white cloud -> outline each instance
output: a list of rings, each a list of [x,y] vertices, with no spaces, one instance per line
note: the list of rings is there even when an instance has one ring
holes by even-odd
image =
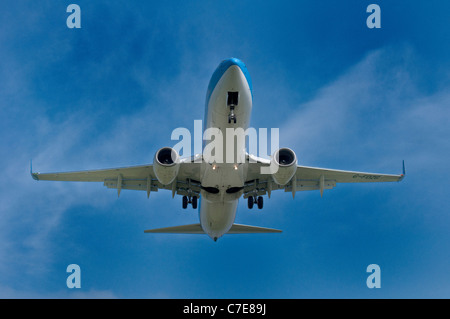
[[[407,47],[389,47],[372,52],[332,83],[323,88],[312,100],[298,106],[298,111],[293,114],[284,126],[280,127],[280,134],[287,139],[285,143],[297,149],[300,162],[304,159],[308,165],[321,165],[334,162],[338,165],[349,165],[341,168],[348,169],[359,162],[360,169],[381,168],[386,169],[403,159],[413,165],[429,163],[443,158],[444,154],[449,155],[449,146],[446,139],[450,132],[448,107],[450,99],[449,89],[427,94],[421,91],[410,72],[413,63],[417,62],[413,51]]]

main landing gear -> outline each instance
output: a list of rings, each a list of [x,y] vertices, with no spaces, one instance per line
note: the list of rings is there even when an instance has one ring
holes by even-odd
[[[192,204],[192,208],[194,209],[198,209],[197,208],[198,201],[196,196],[189,196],[189,199],[188,196],[183,196],[182,199],[182,208],[185,209],[187,208],[188,204]]]
[[[261,196],[251,196],[249,197],[248,198],[248,208],[251,209],[252,209],[254,204],[256,203],[259,210],[263,208],[263,197]]]

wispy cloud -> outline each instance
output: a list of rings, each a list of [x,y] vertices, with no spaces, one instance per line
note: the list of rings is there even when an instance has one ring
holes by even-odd
[[[305,161],[310,165],[324,165],[332,162],[344,169],[349,169],[356,164],[361,169],[387,169],[404,158],[411,165],[425,165],[442,159],[445,154],[450,155],[450,150],[446,138],[450,132],[450,127],[446,124],[449,120],[448,106],[450,101],[449,89],[444,89],[430,93],[424,92],[419,89],[412,73],[413,63],[417,63],[413,50],[404,45],[380,49],[370,53],[361,61],[328,85],[320,90],[312,100],[299,105],[298,109],[280,129],[282,136],[286,138],[285,143],[291,145],[298,151],[300,162]]]
[[[37,297],[38,293],[34,291],[36,278],[48,278],[58,257],[54,251],[61,248],[52,238],[63,230],[62,222],[69,210],[80,205],[86,205],[110,209],[116,202],[117,194],[97,185],[78,183],[45,183],[32,180],[28,170],[32,158],[34,170],[44,172],[102,168],[151,163],[156,149],[170,143],[170,133],[175,127],[193,125],[193,119],[203,118],[205,92],[210,71],[207,66],[197,67],[199,61],[188,56],[181,58],[183,67],[179,73],[160,75],[156,70],[155,62],[146,57],[146,51],[139,60],[129,56],[141,38],[124,42],[118,51],[107,51],[100,61],[87,61],[88,68],[82,66],[74,54],[79,52],[79,42],[63,40],[67,35],[60,29],[51,36],[59,38],[49,40],[44,49],[35,52],[33,61],[24,64],[28,53],[15,54],[14,46],[3,47],[0,51],[2,66],[0,70],[0,81],[5,84],[0,90],[0,115],[2,119],[2,154],[8,154],[0,159],[6,183],[1,185],[0,228],[0,289],[4,297]],[[120,100],[127,94],[113,94],[105,80],[117,75],[114,65],[122,67],[120,77],[127,77],[129,81],[144,98],[138,106],[134,101]],[[72,295],[61,293],[64,298],[101,296],[114,297],[113,293],[96,289]],[[153,201],[151,207],[162,217],[158,222],[164,221],[174,202],[166,205]],[[56,70],[63,63],[67,68],[64,83],[59,83]],[[113,97],[102,100],[98,98],[97,89],[108,93]],[[59,293],[51,294],[40,292],[39,297],[59,298]],[[206,83],[191,80],[204,74]],[[142,32],[138,26],[129,26],[130,35],[133,31]],[[95,42],[95,36],[91,32],[86,36],[89,41]],[[76,70],[70,65],[74,60],[81,69]],[[171,222],[176,223],[180,216],[171,216]],[[43,8],[37,16],[41,18],[46,15]],[[64,48],[52,46],[52,43],[64,44]],[[166,126],[169,120],[175,123],[174,127]],[[126,197],[128,192],[122,192],[121,199]],[[123,66],[124,61],[128,61],[130,65]],[[97,81],[95,88],[90,85]],[[127,92],[127,86],[122,93]]]

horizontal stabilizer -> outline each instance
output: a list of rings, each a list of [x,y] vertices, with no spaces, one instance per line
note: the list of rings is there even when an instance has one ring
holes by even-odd
[[[202,228],[200,224],[194,224],[162,228],[147,230],[143,231],[146,233],[167,233],[190,234],[203,234],[205,233]],[[225,234],[232,234],[255,233],[277,233],[282,232],[281,230],[269,228],[253,226],[238,224],[233,224],[230,230]]]
[[[233,224],[231,228],[227,233],[228,234],[232,234],[253,233],[277,233],[282,232],[281,230],[269,228],[253,226],[238,224]]]
[[[190,234],[204,234],[204,232],[200,224],[198,223],[199,224],[194,224],[178,226],[162,228],[156,229],[146,230],[143,232],[148,233],[169,233]]]

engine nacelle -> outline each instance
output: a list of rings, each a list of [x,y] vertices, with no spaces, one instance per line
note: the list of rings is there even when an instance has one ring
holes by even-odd
[[[275,152],[272,158],[271,165],[271,169],[274,173],[272,175],[274,181],[279,185],[283,186],[287,184],[292,178],[295,175],[297,167],[297,158],[295,152],[288,148],[282,148],[275,151]]]
[[[169,147],[163,147],[157,151],[154,157],[153,164],[153,169],[157,179],[161,184],[166,185],[172,183],[177,176],[179,170],[180,160],[178,153],[173,148]]]

